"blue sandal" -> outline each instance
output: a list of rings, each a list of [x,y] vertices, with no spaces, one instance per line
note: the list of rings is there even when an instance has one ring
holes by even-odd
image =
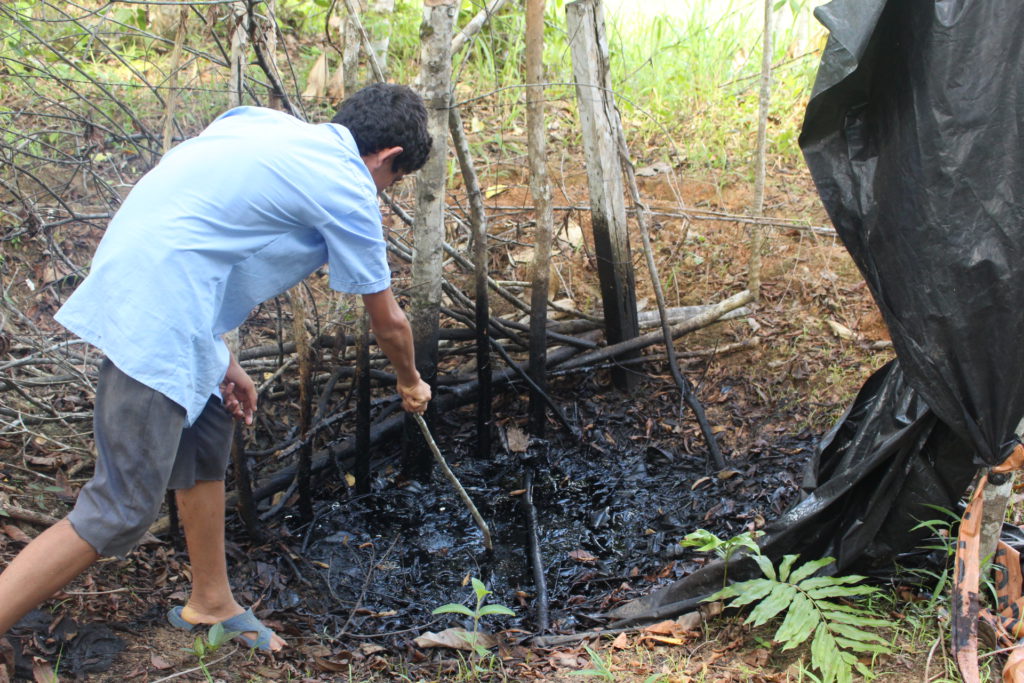
[[[245,612],[220,622],[225,631],[237,633],[236,639],[242,641],[247,647],[257,649],[263,652],[272,652],[271,643],[275,632],[257,619],[249,607]],[[201,624],[194,624],[185,620],[181,615],[182,606],[174,606],[167,613],[168,622],[173,626],[191,632]],[[246,635],[248,633],[256,633],[256,638]]]

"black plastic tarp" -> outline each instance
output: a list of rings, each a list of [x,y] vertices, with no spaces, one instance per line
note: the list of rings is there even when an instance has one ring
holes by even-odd
[[[820,195],[837,232],[863,274],[886,321],[906,377],[939,418],[973,446],[978,464],[996,465],[1007,457],[1015,444],[1014,432],[1024,412],[1024,123],[1024,12],[1018,0],[835,0],[815,13],[831,33],[807,110],[800,142]]]
[[[890,330],[898,359],[870,378],[847,413],[824,440],[805,482],[806,498],[769,525],[760,544],[766,556],[836,557],[833,571],[868,570],[885,566],[920,540],[919,521],[940,516],[930,506],[955,509],[977,466],[1002,463],[1017,442],[1015,432],[1024,411],[1024,132],[1024,13],[1018,0],[834,0],[815,12],[830,34],[805,119],[800,142],[824,206],[870,288]],[[618,625],[679,614],[722,585],[723,566],[717,562],[667,587],[608,614]],[[749,558],[730,564],[729,578],[750,578],[758,572]]]

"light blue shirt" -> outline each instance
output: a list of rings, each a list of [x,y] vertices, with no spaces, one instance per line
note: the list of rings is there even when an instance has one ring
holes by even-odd
[[[101,349],[121,371],[184,406],[191,425],[225,375],[230,355],[219,336],[241,324],[255,306],[287,290],[327,262],[332,289],[355,294],[378,293],[391,285],[375,184],[347,128],[334,124],[307,124],[279,111],[243,106],[226,112],[195,138],[176,147],[136,184],[110,223],[94,257],[89,275],[55,316],[58,321],[81,338]]]

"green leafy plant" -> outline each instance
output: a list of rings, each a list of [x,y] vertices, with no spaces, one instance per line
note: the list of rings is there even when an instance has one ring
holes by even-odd
[[[472,609],[460,603],[451,603],[443,605],[433,610],[434,615],[450,613],[459,614],[469,617],[473,620],[472,632],[466,633],[465,637],[476,655],[483,657],[489,655],[489,650],[481,644],[479,625],[482,618],[495,615],[515,616],[511,609],[500,604],[484,604],[485,598],[492,593],[479,579],[472,577],[471,583],[475,596],[476,606]]]
[[[596,677],[602,680],[611,681],[615,681],[615,676],[610,667],[610,656],[608,661],[597,652],[588,646],[584,646],[586,651],[591,659],[592,668],[583,669],[571,672],[569,673],[572,675]]]
[[[853,604],[851,600],[877,593],[877,588],[858,584],[864,577],[853,575],[842,577],[813,575],[834,562],[834,558],[828,557],[808,562],[796,567],[797,555],[784,555],[777,569],[768,558],[755,551],[753,555],[764,577],[735,583],[710,596],[706,600],[722,600],[733,598],[728,607],[741,607],[757,603],[744,623],[759,627],[782,615],[786,615],[772,638],[786,651],[811,639],[811,665],[820,672],[822,683],[849,683],[855,670],[867,679],[874,677],[871,670],[857,659],[860,654],[871,655],[889,653],[886,641],[867,629],[890,628],[894,625],[864,607]]]
[[[709,531],[703,529],[699,529],[685,536],[679,543],[685,547],[691,547],[700,552],[713,552],[724,560],[725,566],[723,573],[723,587],[727,584],[727,578],[728,564],[736,552],[743,548],[750,550],[753,554],[759,554],[760,551],[755,539],[764,533],[759,531],[748,531],[724,540]]]
[[[583,646],[591,660],[591,668],[588,668],[570,672],[570,675],[594,677],[607,681],[614,681],[618,679],[611,669],[611,657],[605,658],[598,652],[588,646]],[[643,683],[658,683],[666,679],[666,675],[662,673],[655,673],[643,679]]]
[[[185,651],[190,652],[197,658],[199,666],[208,682],[213,683],[214,679],[207,666],[208,658],[216,652],[225,644],[229,642],[240,633],[225,630],[221,622],[213,625],[205,635],[200,634],[195,637],[191,648],[184,648]]]

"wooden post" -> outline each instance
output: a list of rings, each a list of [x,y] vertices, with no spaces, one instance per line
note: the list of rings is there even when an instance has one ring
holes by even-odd
[[[635,281],[629,246],[618,143],[612,123],[616,119],[608,66],[608,52],[602,6],[599,0],[577,0],[566,4],[569,36],[587,167],[593,230],[608,345],[612,345],[639,336],[636,306]],[[619,389],[632,390],[637,376],[617,367],[612,373],[614,383]]]

